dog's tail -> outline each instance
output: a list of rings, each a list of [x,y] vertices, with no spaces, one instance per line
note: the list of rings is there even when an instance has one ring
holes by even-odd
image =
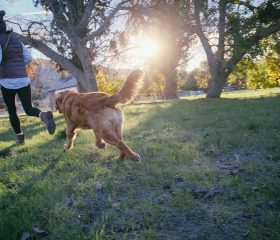
[[[115,94],[103,100],[101,104],[108,107],[113,107],[118,104],[124,104],[132,100],[135,96],[142,85],[143,79],[143,72],[140,70],[133,70],[127,78],[122,88]]]

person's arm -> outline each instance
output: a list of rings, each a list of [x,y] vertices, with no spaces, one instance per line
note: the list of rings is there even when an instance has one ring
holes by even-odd
[[[21,43],[22,45],[23,55],[25,64],[27,65],[28,64],[32,61],[32,56],[29,50],[27,49],[23,43]]]

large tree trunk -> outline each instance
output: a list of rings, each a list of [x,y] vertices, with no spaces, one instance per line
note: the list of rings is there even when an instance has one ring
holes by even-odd
[[[75,51],[77,55],[78,56],[82,66],[84,75],[84,78],[78,79],[78,88],[79,92],[97,92],[98,90],[98,86],[96,78],[93,67],[92,61],[86,48],[79,42],[80,43],[76,43],[76,49]]]
[[[80,68],[79,67],[78,65],[77,68],[73,69],[75,68],[66,69],[76,78],[77,82],[77,84],[78,92],[82,93],[89,92],[96,92],[98,91],[98,87],[94,72],[90,62],[87,67],[85,67],[82,65],[83,68],[87,69],[84,73],[82,69],[80,70],[76,70]]]
[[[77,80],[78,88],[78,92],[82,93],[91,92],[97,92],[98,90],[97,82],[95,76],[94,72],[90,73],[86,73],[83,75],[85,76],[78,79]],[[71,74],[71,71],[70,72]]]
[[[87,92],[87,89],[84,87],[83,86],[81,83],[81,79],[80,79],[78,80],[77,81],[77,88],[79,93],[83,93]],[[84,78],[83,81],[84,82],[86,83],[86,81]]]
[[[214,73],[216,74],[212,74],[210,82],[210,84],[209,88],[207,92],[207,98],[220,98],[223,88],[224,87],[226,82],[227,82],[227,77],[228,75],[221,73]]]
[[[62,56],[54,51],[49,47],[42,42],[38,40],[29,38],[16,33],[12,33],[16,36],[23,42],[26,44],[29,44],[36,49],[51,59],[55,61],[60,64],[63,68],[67,70],[77,79],[78,87],[78,91],[81,92],[98,91],[98,87],[93,68],[91,60],[88,55],[87,51],[80,43],[76,49],[77,55],[78,60],[74,61],[70,61],[70,60]]]
[[[97,92],[98,90],[98,86],[95,74],[93,70],[92,66],[86,66],[87,70],[85,70],[84,77],[84,78],[76,80],[78,81],[78,88],[79,92]],[[86,88],[83,86],[86,85]],[[92,69],[89,68],[91,67]],[[81,83],[83,82],[84,84]]]
[[[177,78],[176,69],[171,67],[167,68],[166,69],[163,73],[165,78],[165,98],[168,99],[177,98]]]

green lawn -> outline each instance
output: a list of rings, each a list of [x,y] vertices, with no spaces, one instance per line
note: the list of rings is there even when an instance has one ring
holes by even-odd
[[[118,152],[112,145],[103,150],[95,148],[92,131],[80,131],[73,150],[63,153],[65,124],[61,115],[56,114],[57,132],[52,136],[48,135],[39,119],[21,115],[21,121],[27,136],[26,146],[13,147],[14,136],[7,117],[0,117],[0,239],[53,239],[70,240],[83,239],[160,239],[164,240],[177,239],[211,239],[215,240],[222,239],[238,240],[242,239],[271,240],[280,239],[280,88],[266,90],[223,93],[223,99],[206,99],[199,97],[193,97],[163,102],[131,105],[123,107],[126,117],[124,139],[142,158],[142,162],[138,164],[127,159],[123,161],[117,159]]]

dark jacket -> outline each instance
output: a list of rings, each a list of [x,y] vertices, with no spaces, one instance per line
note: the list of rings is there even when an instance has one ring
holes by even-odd
[[[20,78],[27,77],[27,75],[26,66],[25,66],[23,53],[22,44],[17,38],[12,35],[14,34],[11,35],[8,43],[6,48],[4,49],[5,46],[7,42],[9,35],[5,33],[0,33],[0,42],[2,50],[2,61],[0,65],[0,79],[7,78]]]

